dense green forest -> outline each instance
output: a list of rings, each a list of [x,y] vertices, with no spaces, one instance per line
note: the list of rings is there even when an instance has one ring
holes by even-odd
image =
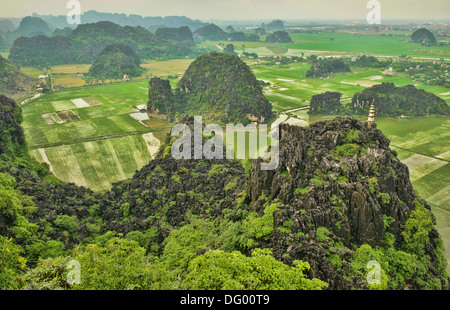
[[[252,118],[261,121],[272,117],[271,104],[263,95],[261,87],[250,69],[239,57],[222,53],[213,53],[200,56],[190,65],[179,82],[177,87],[173,92],[168,84],[161,88],[162,82],[151,81],[149,93],[149,108],[153,110],[168,111],[173,115],[178,114],[202,115],[205,120],[214,121],[224,124],[230,122],[248,124]],[[163,102],[164,107],[160,106]]]
[[[191,57],[196,55],[197,51],[188,47],[178,45],[161,39],[146,29],[141,27],[120,26],[111,22],[104,21],[93,24],[81,24],[67,36],[56,36],[52,37],[40,36],[35,36],[30,38],[22,37],[15,40],[13,45],[10,50],[9,59],[20,66],[38,66],[81,63],[92,63],[107,45],[114,42],[119,42],[127,45],[134,49],[141,59],[166,59],[184,57]]]
[[[96,78],[121,79],[123,78],[125,74],[129,77],[135,77],[141,75],[144,69],[140,67],[141,62],[139,57],[134,50],[130,47],[121,43],[114,43],[107,45],[95,60],[93,64],[89,69],[88,76]]]

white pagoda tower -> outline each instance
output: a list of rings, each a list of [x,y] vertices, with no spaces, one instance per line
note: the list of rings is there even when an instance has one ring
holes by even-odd
[[[373,101],[369,112],[368,123],[374,123],[375,121],[376,112],[375,107],[375,101]]]

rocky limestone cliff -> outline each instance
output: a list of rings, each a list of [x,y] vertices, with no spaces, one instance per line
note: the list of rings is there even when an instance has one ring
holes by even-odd
[[[18,98],[34,91],[35,87],[35,80],[31,78],[20,72],[19,68],[8,60],[0,56],[0,93],[14,99]]]
[[[253,162],[247,191],[251,201],[250,209],[263,215],[267,200],[281,203],[274,215],[274,229],[270,237],[270,241],[258,240],[261,245],[272,247],[275,256],[288,264],[297,259],[308,261],[311,265],[310,276],[328,280],[331,288],[347,289],[361,286],[364,279],[350,279],[343,277],[343,273],[330,260],[330,255],[337,254],[342,262],[350,260],[356,247],[365,244],[372,246],[381,246],[386,232],[391,233],[399,243],[402,238],[400,231],[411,213],[416,207],[416,197],[410,181],[408,167],[400,162],[395,151],[390,150],[389,141],[374,124],[362,123],[353,118],[344,118],[338,117],[331,121],[324,121],[312,124],[309,128],[305,128],[282,125],[280,129],[280,165],[275,171],[259,171],[260,160]],[[431,257],[435,256],[431,245],[427,252]],[[386,226],[386,219],[390,219],[391,225]],[[437,231],[433,229],[431,235],[437,236]],[[320,242],[320,235],[328,242]],[[430,209],[426,202],[422,201],[426,208]],[[335,246],[341,244],[341,249]]]
[[[0,94],[0,154],[4,153],[10,148],[5,144],[11,143],[24,144],[25,142],[24,138],[23,131],[20,125],[21,117],[21,110],[14,100]]]

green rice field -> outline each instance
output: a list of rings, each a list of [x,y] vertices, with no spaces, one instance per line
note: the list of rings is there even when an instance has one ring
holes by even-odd
[[[233,42],[236,47],[236,51],[240,52],[243,50],[242,45],[245,45],[245,51],[250,52],[254,52],[261,56],[274,55],[283,55],[300,56],[302,52],[306,55],[321,53],[343,53],[358,54],[365,53],[375,55],[385,55],[394,56],[405,55],[417,57],[432,57],[443,58],[450,57],[450,46],[444,46],[424,47],[419,44],[410,43],[409,35],[401,36],[383,36],[375,34],[349,33],[289,33],[294,43],[268,43],[264,42],[265,36],[260,36],[261,42]],[[216,44],[222,43],[220,42],[213,42]]]
[[[28,147],[32,156],[42,162],[46,162],[57,177],[63,181],[74,183],[99,191],[109,189],[112,183],[131,177],[139,169],[150,161],[158,150],[162,136],[170,128],[168,123],[163,120],[151,117],[145,113],[138,112],[146,105],[147,99],[146,81],[129,83],[108,85],[51,93],[40,97],[23,105],[23,126]]]

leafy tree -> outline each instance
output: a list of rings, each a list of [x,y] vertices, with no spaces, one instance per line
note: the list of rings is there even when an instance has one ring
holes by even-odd
[[[308,279],[304,273],[310,268],[308,263],[300,261],[294,261],[292,268],[276,260],[269,249],[262,249],[256,248],[249,258],[240,252],[233,252],[229,253],[218,250],[206,252],[204,255],[198,256],[190,262],[189,267],[190,272],[185,278],[182,283],[182,287],[186,289],[203,290],[215,289],[216,290],[318,290],[328,287],[327,283],[317,279]]]
[[[236,51],[235,53],[235,48],[233,44],[227,44],[223,50],[223,53],[230,55],[237,55]]]
[[[95,245],[88,245],[84,248],[75,249],[73,256],[50,258],[39,261],[37,267],[27,272],[20,280],[20,286],[25,287],[31,283],[35,284],[40,289],[106,290],[160,290],[176,288],[175,274],[170,272],[155,258],[145,256],[145,249],[141,247],[134,241],[117,238],[113,238],[103,247]],[[70,285],[67,281],[69,271],[68,264],[72,259],[80,263],[80,284]]]
[[[16,278],[19,275],[26,269],[26,259],[21,255],[25,252],[22,247],[13,243],[13,239],[5,237],[0,234],[0,289],[15,289],[19,288]]]

